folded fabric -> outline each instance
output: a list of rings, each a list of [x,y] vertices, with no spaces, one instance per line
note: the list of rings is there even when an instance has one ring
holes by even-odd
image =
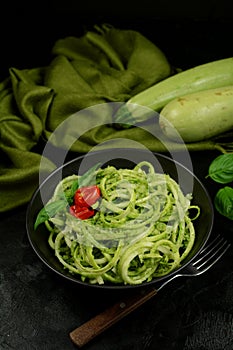
[[[42,148],[37,145],[45,145],[48,139],[53,144],[54,149],[65,148],[74,152],[82,153],[90,151],[94,146],[101,145],[105,142],[105,147],[114,147],[121,144],[120,138],[132,140],[143,144],[152,151],[164,151],[164,145],[151,134],[150,130],[145,128],[132,128],[128,130],[122,130],[115,127],[104,113],[76,113],[90,107],[110,103],[114,104],[126,101],[135,94],[172,74],[173,70],[164,53],[153,43],[136,31],[119,29],[104,25],[86,33],[81,37],[68,37],[62,38],[55,43],[51,51],[51,61],[48,66],[21,70],[14,67],[9,69],[9,77],[0,84],[0,212],[8,211],[28,202],[39,183],[39,173],[48,174],[56,167],[55,161],[44,156]],[[53,136],[58,127],[65,124],[60,138]],[[75,122],[66,125],[66,121],[75,114]],[[79,132],[74,133],[75,127]]]
[[[41,152],[35,151],[36,147],[42,140],[46,142],[56,128],[68,117],[78,111],[93,105],[108,102],[125,101],[136,93],[171,74],[171,67],[162,51],[155,45],[139,33],[132,30],[122,30],[106,25],[86,33],[81,37],[66,37],[55,42],[52,52],[51,63],[47,66],[20,70],[12,67],[9,71],[9,77],[0,84],[0,199],[0,211],[3,212],[28,202],[33,192],[38,185],[38,177],[39,171],[50,172],[55,168],[55,164],[48,160],[43,161],[44,169],[41,169]],[[101,133],[91,132],[75,144],[74,150],[81,153],[88,151],[91,145],[98,143],[107,134],[101,129]],[[107,133],[111,139],[111,132],[117,133],[116,129],[110,128]]]

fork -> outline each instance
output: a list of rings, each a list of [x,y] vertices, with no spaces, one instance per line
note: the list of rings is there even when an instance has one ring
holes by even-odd
[[[200,253],[195,257],[193,261],[178,273],[163,281],[155,288],[154,287],[138,292],[132,296],[131,295],[111,306],[102,312],[81,325],[69,333],[70,338],[79,348],[83,346],[128,314],[136,309],[154,296],[165,286],[177,277],[189,277],[198,276],[202,274],[212,267],[225,253],[227,251],[231,244],[227,242],[224,238],[219,235],[217,235],[214,240],[202,249]]]

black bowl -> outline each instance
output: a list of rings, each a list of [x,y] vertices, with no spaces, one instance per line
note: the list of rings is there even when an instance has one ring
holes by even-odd
[[[185,266],[191,262],[202,249],[209,238],[213,226],[214,214],[212,203],[207,191],[199,179],[187,168],[179,162],[161,154],[149,152],[145,150],[132,148],[130,149],[109,149],[92,152],[68,162],[57,169],[46,178],[35,192],[28,206],[26,217],[26,225],[28,237],[31,245],[37,255],[47,267],[60,276],[77,284],[96,288],[109,289],[125,289],[134,288],[157,283],[181,271]],[[35,232],[34,227],[35,219],[39,211],[43,206],[51,197],[56,186],[61,179],[75,173],[80,175],[86,171],[92,166],[100,161],[102,167],[109,165],[113,165],[117,168],[133,168],[137,162],[146,160],[152,163],[157,171],[166,173],[179,183],[184,193],[190,193],[191,188],[193,196],[192,204],[200,206],[201,214],[194,222],[196,237],[194,245],[189,255],[182,263],[180,268],[165,276],[153,279],[151,282],[147,282],[139,285],[112,285],[114,284],[95,285],[87,283],[81,281],[78,276],[73,275],[63,268],[48,245],[48,233],[44,225],[40,225]]]

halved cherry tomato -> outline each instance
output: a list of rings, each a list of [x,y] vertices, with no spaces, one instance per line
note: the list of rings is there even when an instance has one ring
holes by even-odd
[[[82,187],[78,189],[75,193],[74,198],[74,203],[70,208],[70,213],[74,216],[78,218],[83,220],[87,219],[91,217],[95,214],[95,210],[90,207],[100,198],[101,194],[99,187],[95,185],[91,185],[91,186]]]
[[[75,193],[74,198],[74,203],[76,206],[83,207],[87,207],[91,206],[99,199],[101,194],[100,191],[99,187],[95,185],[91,185],[91,186],[82,187],[78,189]]]
[[[93,216],[95,212],[94,210],[88,207],[78,207],[74,205],[70,207],[70,213],[74,216],[82,220],[88,219],[89,218]]]

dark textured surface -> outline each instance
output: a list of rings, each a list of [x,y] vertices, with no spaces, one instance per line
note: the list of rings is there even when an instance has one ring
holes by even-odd
[[[25,225],[25,207],[19,209],[1,216],[0,227],[1,236],[0,255],[0,295],[1,305],[0,328],[0,350],[7,350],[44,350],[70,350],[75,348],[69,337],[69,332],[109,305],[120,297],[119,292],[97,290],[80,288],[71,283],[65,282],[50,272],[38,259],[28,242]],[[194,278],[181,278],[174,281],[161,291],[158,295],[114,326],[85,346],[86,349],[103,349],[116,350],[131,349],[194,350],[233,350],[233,244],[226,255],[210,270],[204,275]],[[194,171],[204,183],[212,197],[217,189],[210,180],[205,178],[209,162],[216,154],[198,153],[192,155]],[[232,222],[216,214],[213,234],[220,233],[233,243],[233,233]]]

